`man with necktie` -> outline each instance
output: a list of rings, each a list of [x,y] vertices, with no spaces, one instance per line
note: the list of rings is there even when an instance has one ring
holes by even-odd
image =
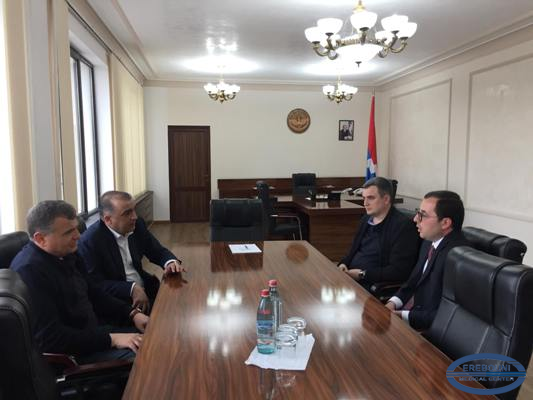
[[[401,317],[417,330],[423,331],[429,328],[436,314],[440,301],[442,292],[445,263],[447,253],[454,247],[468,244],[461,231],[464,218],[464,207],[460,196],[452,191],[433,191],[426,194],[414,218],[420,237],[425,240],[421,247],[417,263],[408,280],[387,303],[385,306]]]

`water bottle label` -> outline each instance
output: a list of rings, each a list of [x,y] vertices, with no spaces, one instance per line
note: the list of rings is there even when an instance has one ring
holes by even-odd
[[[274,323],[272,320],[260,320],[258,321],[257,322],[257,329],[262,330],[272,330]]]

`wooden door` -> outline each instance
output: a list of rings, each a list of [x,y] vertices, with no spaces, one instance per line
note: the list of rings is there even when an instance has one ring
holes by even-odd
[[[171,222],[193,222],[209,220],[209,205],[211,197],[210,152],[210,126],[168,126],[169,171],[170,215]]]

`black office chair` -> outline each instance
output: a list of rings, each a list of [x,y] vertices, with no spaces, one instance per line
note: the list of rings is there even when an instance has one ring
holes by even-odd
[[[0,235],[0,268],[9,268],[11,262],[16,255],[29,241],[29,237],[27,233],[22,231],[16,231],[18,232],[7,233],[9,234]]]
[[[86,223],[84,219],[82,217],[78,215],[77,217],[78,223],[78,230],[80,234],[83,234],[87,229]]]
[[[293,188],[293,196],[312,196],[316,195],[316,174],[312,173],[296,173],[292,174]]]
[[[0,323],[2,334],[0,342],[0,353],[2,357],[0,364],[0,389],[4,399],[36,399],[43,400],[56,399],[60,396],[67,398],[96,398],[119,399],[132,365],[132,360],[119,360],[78,366],[73,358],[65,355],[51,354],[44,356],[40,354],[34,341],[32,329],[32,310],[30,294],[25,284],[15,271],[3,268],[0,272]],[[57,368],[52,368],[52,364]]]
[[[527,250],[527,246],[522,241],[508,237],[504,235],[494,233],[483,229],[472,227],[464,227],[462,231],[466,239],[468,240],[472,247],[489,254],[514,261],[518,263],[522,263],[525,254]]]
[[[265,231],[262,202],[258,199],[212,199],[210,206],[210,241],[263,241],[265,236]]]
[[[449,252],[445,266],[443,293],[437,314],[433,323],[425,335],[435,345],[454,360],[471,354],[482,353],[495,353],[511,357],[519,362],[527,369],[532,351],[533,325],[533,295],[533,268],[515,263],[509,260],[492,256],[470,247],[456,247]],[[515,399],[519,389],[500,395],[503,399]],[[483,384],[489,388],[498,387],[498,383],[490,380]],[[502,386],[510,383],[502,381]]]
[[[296,239],[296,234],[298,234],[299,239],[302,240],[302,232],[300,219],[296,214],[285,212],[276,212],[274,205],[277,200],[276,198],[270,197],[269,190],[269,185],[263,181],[257,181],[256,184],[259,199],[261,200],[264,213],[267,220],[268,232],[270,236],[292,236],[293,239]],[[283,220],[284,222],[279,222]]]
[[[389,179],[390,183],[391,181],[392,189],[392,193],[391,204],[394,204],[395,197],[396,197],[398,182],[396,179]]]

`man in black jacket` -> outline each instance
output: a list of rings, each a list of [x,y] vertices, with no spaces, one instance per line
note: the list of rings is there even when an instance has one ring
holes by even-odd
[[[77,362],[84,363],[132,357],[141,344],[142,336],[138,331],[143,332],[148,322],[149,318],[126,303],[106,294],[91,282],[88,277],[82,260],[76,252],[79,235],[75,209],[69,204],[63,201],[44,201],[39,203],[30,210],[27,217],[28,230],[31,240],[17,255],[12,262],[10,267],[19,274],[29,289],[35,316],[33,328],[37,342],[43,352],[72,354],[79,357]]]
[[[159,280],[142,269],[143,256],[164,269],[164,274],[181,272],[185,270],[180,261],[174,254],[160,244],[147,228],[143,220],[137,217],[135,210],[135,203],[131,195],[125,192],[115,191],[110,191],[103,194],[100,199],[100,220],[88,228],[81,236],[79,246],[79,251],[84,260],[89,273],[105,292],[126,301],[131,302],[134,307],[138,307],[144,312],[149,310],[150,304],[156,297],[159,286]]]
[[[464,207],[460,198],[456,193],[448,191],[434,191],[426,194],[414,219],[416,223],[421,238],[426,240],[421,247],[417,264],[413,270],[409,279],[389,301],[385,306],[400,316],[414,328],[422,331],[429,328],[436,314],[441,298],[446,257],[449,251],[456,246],[469,245],[461,231],[464,218]]]
[[[360,227],[354,239],[349,253],[341,260],[338,267],[368,289],[374,282],[402,282],[407,280],[416,260],[419,247],[419,242],[414,223],[407,217],[393,207],[392,185],[389,180],[381,177],[376,177],[366,182],[363,187],[364,206],[368,214],[361,219]]]

